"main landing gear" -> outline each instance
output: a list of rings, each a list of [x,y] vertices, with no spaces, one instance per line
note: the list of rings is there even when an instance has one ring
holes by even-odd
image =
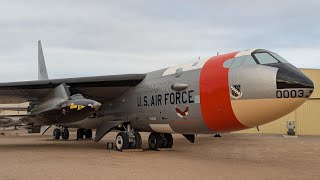
[[[68,128],[62,127],[64,128],[55,128],[53,132],[53,139],[55,140],[59,140],[61,135],[61,138],[65,140],[69,139],[69,132]]]
[[[141,135],[137,132],[134,131],[130,124],[128,124],[124,131],[118,133],[116,137],[115,144],[115,146],[116,150],[121,151],[125,149],[141,149],[142,143]]]
[[[160,148],[172,148],[173,144],[173,138],[171,134],[167,133],[158,133],[152,132],[149,136],[148,145],[149,143],[149,148],[152,150],[158,150]]]
[[[55,140],[59,140],[60,138],[64,140],[68,140],[69,138],[69,132],[68,128],[64,127],[59,127],[61,128],[55,128],[53,131],[53,139]],[[77,140],[82,139],[92,139],[92,130],[90,129],[77,129]]]
[[[134,131],[130,124],[128,124],[125,129],[125,131],[120,132],[117,134],[115,142],[115,146],[116,150],[121,151],[127,149],[141,149],[142,145],[142,141],[141,136],[139,133]],[[149,149],[153,150],[157,150],[160,148],[172,148],[173,144],[173,138],[171,134],[167,133],[158,133],[152,132],[149,136],[148,145],[149,143]]]
[[[77,129],[77,140],[84,139],[92,139],[92,130],[90,129],[84,129],[80,128],[82,129]]]

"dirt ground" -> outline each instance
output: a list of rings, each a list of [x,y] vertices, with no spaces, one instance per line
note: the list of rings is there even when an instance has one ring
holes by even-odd
[[[222,138],[214,138],[208,135],[199,135],[195,144],[190,143],[180,135],[174,135],[174,151],[147,151],[147,143],[148,133],[142,133],[144,151],[136,152],[119,152],[106,150],[106,143],[114,140],[116,133],[112,132],[102,139],[99,143],[95,143],[91,140],[76,141],[74,131],[71,135],[71,140],[65,141],[53,141],[50,133],[43,136],[36,134],[27,134],[25,130],[0,130],[0,141],[0,180],[13,179],[149,179],[221,179],[320,179],[320,137],[314,137],[284,138],[279,135],[222,134]]]

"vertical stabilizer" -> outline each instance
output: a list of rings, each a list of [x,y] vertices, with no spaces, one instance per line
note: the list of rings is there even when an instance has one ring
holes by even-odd
[[[39,39],[38,44],[38,80],[46,80],[48,79],[48,75],[45,62],[42,48],[41,42]]]

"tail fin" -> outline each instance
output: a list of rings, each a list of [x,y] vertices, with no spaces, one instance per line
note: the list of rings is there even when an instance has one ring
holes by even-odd
[[[48,75],[45,62],[42,48],[41,42],[39,39],[38,44],[38,80],[46,80],[48,79]]]

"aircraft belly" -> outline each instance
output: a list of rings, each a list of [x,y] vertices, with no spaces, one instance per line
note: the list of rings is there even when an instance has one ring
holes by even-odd
[[[238,120],[243,124],[248,127],[256,127],[267,123],[277,119],[284,116],[284,115],[288,114],[297,108],[305,102],[305,99],[299,98],[294,99],[253,99],[239,100],[235,100],[231,102],[233,110]],[[284,103],[287,106],[283,106]]]

